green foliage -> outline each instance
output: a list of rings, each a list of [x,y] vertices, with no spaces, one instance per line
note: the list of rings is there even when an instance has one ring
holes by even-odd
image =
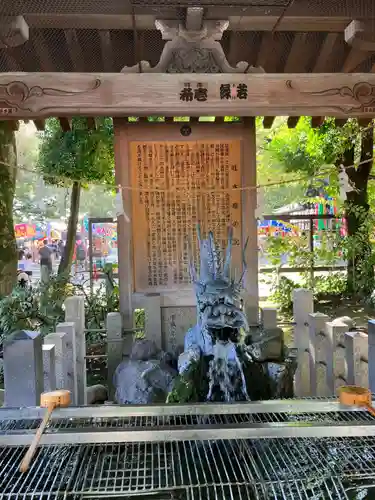
[[[39,299],[34,290],[15,287],[10,295],[0,300],[0,341],[2,342],[4,337],[7,336],[13,332],[21,329],[32,330],[38,330],[43,321],[39,308]]]
[[[344,273],[340,272],[332,272],[327,275],[323,276],[316,276],[314,280],[314,291],[316,297],[323,296],[330,296],[335,295],[341,297],[345,294],[346,290],[346,277]]]
[[[375,287],[374,272],[375,260],[375,256],[370,239],[370,235],[374,232],[375,222],[374,214],[362,206],[355,205],[349,202],[346,208],[348,216],[354,216],[358,225],[357,229],[355,233],[346,237],[342,246],[345,257],[349,264],[348,269],[348,282],[350,285],[350,291],[356,295],[366,298],[373,294]]]
[[[62,187],[72,185],[70,209],[67,238],[63,258],[59,266],[59,273],[64,272],[71,267],[80,205],[80,195],[81,187],[93,182],[100,182],[112,186],[114,185],[114,174],[113,128],[111,119],[103,118],[97,119],[96,129],[87,129],[85,118],[75,118],[72,122],[72,129],[67,132],[62,131],[60,124],[57,119],[50,119],[47,124],[45,132],[41,135],[38,163],[38,167],[46,182]]]
[[[293,291],[298,288],[301,288],[301,284],[296,283],[292,280],[284,276],[281,276],[274,279],[271,290],[270,300],[278,305],[279,310],[283,314],[288,315],[292,312],[293,302],[292,303],[293,295]]]
[[[208,392],[208,376],[207,378],[209,358],[202,356],[198,361],[192,361],[187,370],[182,374],[178,375],[174,383],[173,390],[168,394],[167,403],[173,404],[174,403],[197,403],[205,400]]]
[[[69,274],[67,273],[56,275],[52,275],[47,283],[40,282],[34,289],[34,292],[39,299],[39,306],[40,312],[43,318],[43,323],[41,326],[41,331],[47,333],[54,329],[57,324],[64,321],[64,303],[67,298],[73,296],[75,293],[75,288],[69,281]]]
[[[307,235],[295,236],[289,235],[277,237],[271,236],[266,239],[267,249],[267,254],[271,263],[275,268],[270,280],[271,288],[271,293],[270,300],[278,304],[280,311],[284,314],[290,314],[292,311],[292,300],[293,290],[297,288],[307,288],[312,289],[316,297],[323,295],[343,295],[346,290],[346,281],[343,277],[343,273],[332,272],[327,275],[321,276],[316,276],[316,272],[312,282],[312,276],[310,271],[312,267],[321,265],[328,266],[334,266],[339,258],[339,249],[342,250],[343,246],[343,240],[338,233],[326,231],[319,234],[320,246],[310,253],[308,244]],[[282,257],[288,255],[288,267],[294,267],[303,268],[299,274],[302,279],[296,282],[285,276],[279,275],[282,271]]]
[[[274,132],[268,141],[266,148],[269,153],[277,163],[281,164],[286,172],[299,172],[312,176],[318,174],[321,169],[330,165],[334,165],[351,143],[356,140],[356,133],[360,132],[356,121],[350,119],[345,126],[340,128],[336,127],[333,119],[328,119],[323,126],[316,129],[312,128],[310,119],[307,117],[301,117],[295,129],[290,130],[285,123]]]
[[[109,295],[104,285],[89,293],[80,285],[72,285],[69,281],[69,276],[64,275],[51,276],[48,284],[40,283],[33,287],[24,289],[16,286],[10,295],[0,301],[0,336],[6,336],[15,331],[21,329],[37,330],[44,334],[54,331],[57,324],[64,321],[64,303],[67,298],[76,295],[82,295],[85,300],[85,329],[105,329],[105,322],[108,313],[119,311],[119,290],[117,284]],[[104,335],[94,332],[87,335],[88,343],[100,342],[104,339]]]
[[[140,330],[136,333],[136,338],[143,338],[145,333],[145,310],[143,309],[135,309],[134,314],[134,322],[135,328]]]
[[[46,129],[41,135],[39,154],[37,165],[46,182],[59,186],[69,185],[73,180],[82,183],[99,182],[113,185],[114,180],[113,173],[114,158],[113,147],[113,131],[112,120],[105,118],[100,118],[96,120],[97,129],[87,129],[85,118],[73,118],[72,123],[72,130],[66,132],[62,131],[59,121],[54,119],[47,120]]]
[[[16,148],[14,133],[10,129],[5,122],[1,122],[0,125],[0,296],[10,293],[16,280],[17,262],[16,242],[15,238],[13,222],[13,202],[15,190],[16,173],[17,171],[16,167],[17,163]]]

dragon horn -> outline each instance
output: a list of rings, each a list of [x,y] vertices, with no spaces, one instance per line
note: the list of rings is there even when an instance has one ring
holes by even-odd
[[[232,248],[233,232],[233,228],[232,226],[228,226],[228,240],[225,257],[223,272],[223,278],[225,279],[229,279],[230,271],[231,260]]]

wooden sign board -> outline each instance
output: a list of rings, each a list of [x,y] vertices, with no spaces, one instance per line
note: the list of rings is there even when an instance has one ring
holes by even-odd
[[[135,287],[135,292],[142,292],[185,287],[191,282],[188,265],[190,256],[193,255],[195,263],[199,263],[196,227],[200,222],[203,235],[207,235],[207,231],[212,231],[219,247],[225,250],[227,242],[227,228],[230,223],[234,228],[233,251],[233,267],[241,269],[241,190],[241,140],[225,140],[188,141],[130,142],[133,224],[133,244]]]
[[[370,117],[375,115],[375,73],[365,74],[231,74],[121,74],[59,73],[1,73],[0,78],[0,114],[4,119],[31,118],[54,116],[147,116],[151,115],[170,116],[301,116]]]

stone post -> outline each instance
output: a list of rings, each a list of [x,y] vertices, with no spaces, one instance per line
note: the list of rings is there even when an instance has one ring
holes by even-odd
[[[346,378],[346,370],[344,365],[343,367],[342,357],[345,353],[341,346],[344,346],[345,334],[348,328],[348,327],[345,323],[334,321],[326,323],[326,330],[327,342],[325,346],[325,353],[327,385],[327,396],[329,397],[335,395],[337,386],[336,379]],[[337,382],[341,384],[340,380]]]
[[[375,320],[369,320],[368,323],[368,365],[369,383],[369,387],[373,395],[375,392]]]
[[[303,289],[297,289],[293,291],[293,313],[295,326],[294,327],[294,346],[297,350],[297,361],[298,365],[295,377],[295,393],[297,397],[306,397],[310,395],[310,388],[308,368],[308,362],[309,358],[308,354],[309,342],[309,327],[308,329],[309,314],[313,312],[313,294],[311,290]]]
[[[309,365],[310,387],[310,396],[326,396],[328,391],[327,386],[327,372],[326,357],[325,353],[329,339],[326,332],[326,324],[329,319],[327,315],[319,313],[311,313],[309,316],[309,335],[310,339],[309,348]]]
[[[122,321],[121,314],[117,312],[112,312],[107,315],[106,330],[107,328],[107,348],[108,386],[109,399],[114,401],[115,390],[113,377],[117,367],[121,362],[123,358],[123,349],[122,326]]]
[[[86,405],[86,350],[85,327],[84,297],[74,296],[65,300],[65,321],[68,323],[73,322],[75,325],[75,336],[76,362],[75,362],[77,382],[77,405]]]
[[[363,387],[369,387],[369,369],[371,364],[370,361],[368,341],[369,337],[366,333],[353,331],[354,332],[346,332],[344,341],[345,345],[346,373],[346,385],[357,385]]]
[[[72,386],[73,382],[73,374],[68,372],[66,354],[69,349],[69,340],[65,332],[54,332],[56,333],[51,333],[44,337],[44,343],[47,345],[52,343],[55,347],[55,359],[56,381],[56,389],[65,389]]]
[[[145,338],[151,341],[154,341],[158,348],[162,349],[162,335],[161,312],[161,301],[160,294],[154,293],[150,293],[145,296],[143,300],[145,312]]]
[[[56,377],[55,354],[55,344],[45,344],[42,346],[43,362],[44,388],[44,392],[52,391],[56,390]]]
[[[77,362],[77,351],[76,347],[77,345],[75,329],[75,323],[71,322],[67,322],[63,323],[59,323],[56,327],[56,333],[65,333],[66,345],[65,358],[66,368],[68,375],[69,385],[64,388],[71,392],[71,397],[72,405],[78,406],[78,385]]]
[[[43,370],[42,347],[42,338],[39,332],[21,330],[15,332],[5,339],[3,348],[4,350],[4,375],[5,397],[4,405],[13,407],[30,406],[40,406],[40,396],[43,391]]]
[[[265,307],[260,309],[261,315],[261,323],[263,327],[264,330],[267,330],[277,328],[277,308]]]

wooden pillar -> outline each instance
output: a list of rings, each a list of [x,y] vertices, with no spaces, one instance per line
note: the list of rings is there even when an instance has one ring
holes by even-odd
[[[132,232],[132,208],[131,191],[126,189],[122,189],[122,197],[124,210],[124,214],[119,215],[117,219],[118,225],[118,238],[119,272],[120,306],[124,329],[133,329],[133,309],[132,305],[133,283]],[[115,172],[116,184],[124,186],[130,186],[131,180],[128,126],[127,120],[123,118],[114,118],[114,144],[115,166]],[[127,343],[125,338],[124,343],[125,354],[129,354],[126,347]],[[129,335],[130,340],[133,337]]]
[[[255,217],[255,212],[257,203],[256,188],[256,129],[254,117],[245,118],[242,154],[242,187],[250,187],[253,189],[247,189],[242,191],[242,230],[243,246],[247,238],[249,239],[245,257],[248,266],[244,281],[245,295],[245,306],[248,318],[249,324],[258,324],[259,320],[259,315],[258,262],[257,221]]]

